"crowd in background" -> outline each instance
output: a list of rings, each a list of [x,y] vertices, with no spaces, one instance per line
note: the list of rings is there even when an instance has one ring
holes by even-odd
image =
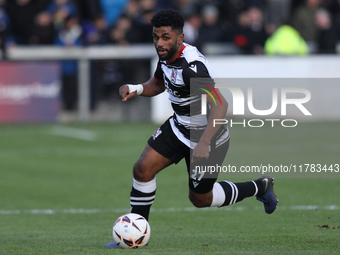
[[[229,48],[228,54],[277,54],[282,55],[329,54],[340,53],[340,0],[0,0],[0,46],[3,53],[3,59],[6,59],[6,51],[9,47],[33,45],[52,45],[64,47],[73,47],[97,45],[129,45],[139,43],[152,43],[152,26],[150,21],[154,14],[161,9],[172,8],[181,12],[185,18],[184,32],[185,36],[184,41],[194,45],[205,54],[205,46],[218,45],[223,48]],[[105,61],[91,61],[91,109],[95,109],[99,100],[106,99],[110,100],[117,95],[118,87],[123,83],[133,83],[148,78],[150,71],[148,65],[137,61],[129,62],[123,61],[109,60]],[[77,62],[73,60],[64,60],[62,64],[62,87],[63,109],[68,110],[73,110],[77,108]]]
[[[238,49],[238,53],[251,54],[264,54],[266,40],[276,32],[281,26],[289,26],[298,32],[307,45],[309,53],[336,53],[336,46],[340,38],[340,0],[179,0],[0,0],[0,44],[2,49],[17,45],[41,45],[80,46],[110,44],[126,45],[136,43],[152,43],[150,18],[160,9],[171,8],[179,10],[184,16],[186,20],[184,29],[186,42],[193,44],[202,50],[206,43],[230,43]]]

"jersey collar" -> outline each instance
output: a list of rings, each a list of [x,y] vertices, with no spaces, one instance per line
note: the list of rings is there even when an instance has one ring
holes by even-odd
[[[181,55],[183,51],[183,50],[187,47],[183,44],[181,49],[179,53],[177,58],[180,58]]]

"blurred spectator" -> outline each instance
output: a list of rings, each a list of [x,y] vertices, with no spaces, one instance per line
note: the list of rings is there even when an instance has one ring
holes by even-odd
[[[83,30],[84,44],[85,46],[94,45],[102,45],[106,43],[107,42],[106,38],[107,30],[107,25],[106,21],[103,17],[99,15],[92,20],[84,20],[82,24]]]
[[[201,51],[203,47],[206,43],[211,42],[221,42],[223,37],[224,32],[223,31],[219,23],[218,24],[219,18],[219,13],[217,7],[213,5],[207,5],[203,7],[202,12],[202,25],[199,29],[198,34],[198,39],[196,45]]]
[[[249,35],[250,17],[247,9],[243,9],[245,10],[240,11],[238,15],[237,23],[234,28],[233,31],[233,43],[237,46],[242,49],[249,50],[248,43],[249,45],[249,38],[248,40]]]
[[[31,44],[50,45],[54,43],[55,33],[51,15],[47,12],[46,11],[40,13],[36,16],[34,25],[32,35],[29,40],[29,44]]]
[[[282,25],[284,26],[279,27],[275,33],[265,41],[265,53],[269,55],[304,55],[308,54],[308,47],[306,43],[299,33],[292,27],[287,25]]]
[[[190,16],[192,13],[197,11],[196,8],[198,1],[199,0],[174,0],[173,7],[175,9],[182,13],[184,16],[185,17]]]
[[[297,30],[307,43],[311,42],[312,43],[316,41],[317,35],[317,27],[315,21],[315,14],[317,9],[321,2],[321,0],[306,0],[305,4],[297,8],[296,12],[293,15],[292,19],[292,23],[293,27]]]
[[[173,8],[174,4],[173,5],[174,0],[157,0],[157,4],[155,10],[158,11],[164,9],[166,9]]]
[[[154,0],[140,0],[139,2],[141,10],[140,12],[143,13],[149,11],[153,11],[155,9],[156,5],[156,1]]]
[[[153,27],[151,23],[151,20],[155,13],[152,9],[151,10],[147,10],[143,12],[139,19],[139,23],[135,29],[134,33],[137,33],[137,29],[138,31],[138,37],[136,42],[141,43],[152,43],[152,37]]]
[[[113,27],[123,12],[129,1],[130,0],[100,0],[100,2],[102,9],[103,15],[105,18],[107,22],[109,27]]]
[[[268,36],[265,30],[263,22],[263,15],[261,9],[255,6],[248,8],[246,8],[239,13],[238,19],[238,23],[235,27],[233,34],[233,40],[234,44],[240,48],[244,54],[263,54],[263,50],[264,44]]]
[[[83,20],[82,24],[83,32],[83,42],[84,46],[99,45],[103,45],[107,43],[107,24],[105,19],[100,15],[93,18],[93,20],[87,19]],[[91,110],[95,109],[98,103],[100,97],[99,93],[99,89],[101,81],[101,77],[100,72],[101,67],[105,61],[92,60],[90,63],[90,73],[91,77],[90,78],[91,82],[90,87],[90,106]]]
[[[53,22],[55,27],[55,29],[60,30],[64,25],[66,18],[69,17],[77,16],[78,12],[76,7],[72,1],[68,0],[52,0],[52,2],[47,6],[46,10],[52,17]]]
[[[140,12],[140,6],[138,0],[131,0],[127,3],[124,14],[131,20],[137,20],[138,17]]]
[[[333,23],[329,12],[324,9],[318,9],[316,12],[315,18],[315,22],[318,29],[318,35],[316,43],[317,43],[317,52],[320,53],[335,53],[336,51],[337,37],[337,33],[336,28]]]
[[[29,40],[33,33],[34,22],[36,14],[39,12],[35,1],[31,0],[9,0],[6,4],[7,13],[9,17],[11,25],[11,29],[14,39],[14,43],[21,45],[29,44]]]
[[[82,27],[80,26],[78,18],[73,16],[68,16],[65,20],[65,22],[64,26],[60,32],[58,34],[56,41],[56,45],[69,47],[78,46],[82,45],[81,37],[82,33]]]
[[[184,35],[184,41],[190,44],[195,45],[199,35],[199,28],[200,28],[202,23],[202,19],[200,15],[197,13],[191,13],[193,14],[189,15],[185,22],[183,29]]]
[[[128,45],[129,43],[128,37],[128,33],[132,27],[132,22],[126,15],[122,15],[117,21],[115,26],[109,30],[108,41],[109,43],[121,45]]]
[[[123,16],[130,19],[131,25],[126,32],[126,38],[129,43],[152,43],[152,32],[153,28],[151,24],[151,20],[155,13],[154,11],[156,4],[156,0],[141,0],[139,1],[130,1],[126,8]]]
[[[292,0],[268,0],[265,10],[266,29],[267,33],[271,35],[272,34],[282,25],[287,23],[290,19],[291,9],[291,4]]]
[[[5,0],[0,0],[0,49],[3,53],[5,49],[5,42],[8,31],[9,23],[9,18],[4,7],[5,7]]]
[[[249,9],[250,23],[250,28],[251,34],[250,34],[252,49],[252,53],[257,54],[262,54],[264,53],[263,49],[266,39],[267,41],[268,35],[265,29],[264,24],[263,13],[261,9],[255,6],[254,6]]]
[[[337,34],[337,51],[338,55],[340,52],[340,0],[338,0],[334,9],[335,9],[335,13],[334,16],[335,16],[334,20],[334,24],[336,28]]]
[[[240,11],[244,10],[247,6],[249,6],[247,2],[243,0],[229,0],[225,1],[217,1],[219,2],[218,7],[220,15],[220,21],[223,27],[224,27],[227,22],[227,26],[235,26],[238,22],[238,18]]]
[[[217,8],[218,16],[219,17],[218,21],[221,25],[222,24],[226,21],[227,21],[233,24],[236,24],[237,15],[238,11],[242,9],[246,6],[246,1],[248,0],[226,0],[228,1],[220,0],[195,0],[193,1],[189,1],[190,4],[187,6],[194,6],[198,12],[202,13],[203,15],[203,10],[207,6],[213,6]]]
[[[101,35],[100,35],[101,37],[106,35],[108,27],[107,23],[103,16],[101,15],[96,16],[93,20],[93,23],[95,27]]]
[[[77,62],[74,60],[63,60],[62,63],[62,75],[63,73],[62,82],[62,89],[63,105],[64,109],[68,110],[72,110],[76,109],[77,103],[78,92],[77,85],[78,81],[77,76]],[[81,38],[82,32],[82,27],[80,26],[78,18],[70,16],[66,18],[64,26],[59,32],[55,43],[57,46],[68,47],[75,47],[83,45]]]
[[[99,16],[103,16],[102,11],[101,5],[99,0],[72,0],[76,6],[78,11],[78,17],[82,20],[92,20]]]
[[[241,8],[239,3],[244,1],[234,1],[228,0],[230,1],[220,1],[220,4],[218,5],[219,13],[219,23],[224,32],[224,36],[223,40],[225,41],[232,42],[233,38],[232,39],[232,34],[233,30],[237,23],[237,20],[238,14]]]

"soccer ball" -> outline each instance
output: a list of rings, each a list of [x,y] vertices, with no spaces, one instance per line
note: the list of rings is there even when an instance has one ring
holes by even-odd
[[[142,216],[138,214],[133,213],[129,213],[121,216],[117,219],[113,226],[113,238],[117,245],[122,248],[139,248],[145,246],[148,242],[150,238],[151,230],[150,226],[146,219]]]

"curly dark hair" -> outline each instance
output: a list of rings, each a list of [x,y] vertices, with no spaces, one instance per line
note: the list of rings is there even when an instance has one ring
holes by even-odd
[[[179,12],[175,10],[171,9],[165,9],[167,10],[162,10],[155,14],[151,21],[152,26],[158,28],[164,26],[169,26],[173,29],[178,30],[180,34],[181,33],[183,32],[184,20],[184,19],[183,15]]]

